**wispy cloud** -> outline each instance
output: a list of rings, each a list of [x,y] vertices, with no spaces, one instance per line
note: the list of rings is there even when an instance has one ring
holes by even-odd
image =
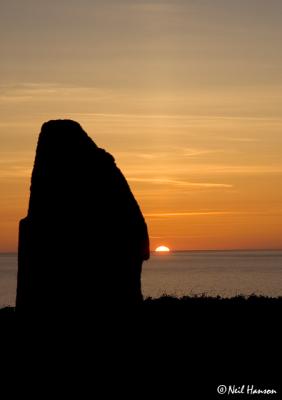
[[[150,235],[150,239],[160,239],[164,240],[177,239],[188,239],[201,238],[206,237],[204,238],[211,237],[204,233],[201,235],[164,235],[158,236]]]
[[[234,142],[250,143],[257,142],[261,141],[261,138],[255,137],[235,137],[223,136],[221,137],[217,137],[217,140],[220,140]]]
[[[145,213],[144,216],[147,217],[174,217],[193,216],[198,216],[205,215],[209,216],[220,215],[225,215],[232,214],[235,212],[229,211],[190,211],[186,212],[174,212],[154,213]]]
[[[31,174],[32,168],[28,168],[22,167],[18,166],[20,167],[13,167],[1,169],[0,174],[0,179],[4,179],[21,178],[26,178],[31,176]]]
[[[204,165],[195,167],[202,173],[204,169],[205,170],[212,173],[235,174],[265,174],[278,173],[282,173],[282,165],[277,164],[271,165],[215,165],[217,164],[206,165],[202,164]]]
[[[169,144],[159,143],[145,147],[147,148],[142,147],[142,144],[138,145],[138,149],[136,146],[134,148],[127,150],[117,150],[117,156],[133,160],[139,159],[154,160],[158,160],[168,162],[168,160],[179,161],[185,161],[186,158],[199,158],[204,155],[225,152],[221,149],[215,149],[199,147],[187,147],[171,145]]]
[[[222,183],[204,182],[192,182],[177,180],[172,179],[154,178],[146,178],[128,177],[128,181],[131,182],[139,182],[152,184],[163,185],[172,185],[180,187],[189,187],[210,188],[231,188],[234,186],[231,184]]]
[[[136,113],[132,112],[128,113],[122,112],[116,113],[108,112],[104,113],[81,112],[77,113],[73,113],[78,116],[91,118],[95,118],[99,117],[103,118],[120,119],[122,120],[127,119],[136,119],[153,120],[151,119],[162,120],[168,122],[168,120],[175,121],[182,121],[183,125],[185,122],[190,125],[190,124],[213,123],[217,123],[221,121],[236,122],[243,121],[253,123],[257,121],[260,123],[282,123],[282,118],[274,116],[273,117],[263,116],[253,115],[255,116],[237,115],[219,115],[202,113],[202,114],[190,113],[181,114],[173,113],[167,113],[163,114],[159,113]],[[124,94],[124,96],[128,98],[131,97],[130,94]],[[222,139],[228,138],[228,136],[222,136]],[[144,101],[148,101],[148,99],[144,97]]]
[[[30,177],[32,169],[34,157],[33,153],[26,153],[26,154],[11,152],[4,153],[0,152],[0,179],[10,179],[15,178]]]
[[[148,218],[152,217],[153,218],[168,218],[172,217],[207,216],[230,215],[230,216],[234,215],[239,216],[239,215],[244,216],[251,216],[249,215],[258,216],[264,216],[273,217],[282,215],[282,209],[270,210],[265,210],[259,209],[257,210],[203,210],[195,211],[173,212],[161,212],[145,213],[144,216]]]
[[[186,157],[192,157],[206,155],[212,153],[219,152],[220,150],[203,149],[197,148],[185,148],[187,149],[183,149],[183,155]]]
[[[269,165],[255,164],[251,165],[241,164],[236,165],[232,164],[202,163],[189,163],[189,165],[184,165],[180,163],[175,165],[171,171],[177,176],[181,177],[189,175],[191,177],[205,177],[210,176],[212,180],[215,176],[246,175],[259,175],[282,174],[282,164],[267,164]],[[168,174],[169,170],[168,165],[155,165],[152,173],[152,166],[144,164],[141,169],[136,167],[135,169],[131,168],[131,171],[136,175],[142,174],[148,182],[155,183],[151,178],[152,174],[161,176]],[[216,185],[226,185],[226,183],[216,183]],[[141,178],[132,178],[132,182],[135,179],[144,179],[140,177]],[[128,175],[128,179],[130,179],[130,175]],[[160,181],[157,177],[156,181]],[[178,180],[174,181],[178,183]],[[167,181],[162,183],[168,183]],[[204,182],[199,184],[205,184]]]
[[[37,101],[41,100],[44,101],[51,98],[55,100],[59,100],[63,97],[68,101],[88,100],[99,101],[106,100],[115,96],[114,91],[104,88],[81,86],[70,86],[57,83],[39,83],[23,83],[16,85],[1,85],[0,88],[1,92],[0,97],[0,102],[10,103],[11,102],[24,102]]]

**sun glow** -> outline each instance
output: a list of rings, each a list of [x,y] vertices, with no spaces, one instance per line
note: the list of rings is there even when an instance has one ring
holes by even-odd
[[[157,247],[155,250],[157,252],[170,252],[170,249],[167,247],[162,245],[162,246]]]

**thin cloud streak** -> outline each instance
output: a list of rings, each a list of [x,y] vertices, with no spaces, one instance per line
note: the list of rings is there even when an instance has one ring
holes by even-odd
[[[55,83],[24,83],[16,85],[1,85],[0,88],[1,89],[0,102],[6,103],[11,102],[45,101],[47,97],[58,101],[58,96],[68,98],[72,102],[74,98],[78,101],[84,100],[99,101],[112,99],[120,95],[112,90],[104,88],[81,86],[72,86],[62,85]]]
[[[248,216],[252,215],[273,217],[282,215],[282,210],[278,209],[280,210],[253,210],[247,211],[249,210],[243,211],[228,211],[224,210],[212,211],[197,211],[177,212],[173,212],[151,213],[146,213],[143,215],[149,218],[152,217],[173,217],[196,216],[200,216],[204,215],[208,216],[227,215],[239,215],[244,216],[244,215]]]
[[[202,162],[197,164],[191,164],[187,167],[187,171],[190,175],[203,175],[207,176],[222,175],[246,175],[244,174],[255,175],[280,174],[282,173],[282,165],[277,164],[267,165],[231,165],[223,164],[221,165],[209,163],[203,164]],[[168,171],[166,166],[158,166],[154,168],[154,173],[159,175],[164,174]],[[183,166],[178,165],[173,168],[173,172],[176,174],[183,175]],[[151,165],[145,165],[142,170],[142,174],[151,175]],[[136,169],[136,174],[140,172],[140,169]]]
[[[27,178],[31,176],[32,168],[24,168],[18,167],[20,168],[12,168],[0,171],[0,179],[17,178]]]
[[[79,85],[68,85],[58,82],[24,82],[16,84],[4,84],[0,85],[1,93],[0,98],[0,102],[5,103],[44,101],[51,98],[56,101],[61,96],[66,97],[65,101],[69,98],[76,101],[107,101],[116,99],[132,102],[133,96],[130,91],[97,86]],[[281,118],[276,116],[246,115],[229,115],[225,113],[225,115],[202,113],[203,114],[194,113],[190,114],[184,113],[161,114],[157,113],[145,113],[140,110],[140,113],[133,112],[119,112],[115,113],[111,112],[100,112],[96,113],[86,112],[75,112],[71,113],[75,117],[87,118],[94,119],[99,118],[129,120],[149,119],[162,120],[173,120],[182,121],[182,124],[186,122],[190,124],[207,122],[230,121],[240,120],[245,121],[255,121],[271,123],[272,122],[277,122],[281,123]],[[172,100],[166,99],[163,93],[152,100],[151,94],[139,96],[139,103],[141,100],[146,104],[151,101],[155,103],[156,100],[164,102]],[[188,99],[175,97],[181,104]]]
[[[141,114],[131,113],[71,113],[74,115],[80,117],[84,117],[93,119],[98,117],[102,118],[125,119],[147,119],[180,120],[190,122],[203,122],[203,120],[210,121],[240,121],[240,120],[253,122],[257,121],[271,123],[271,122],[282,123],[282,118],[278,117],[256,116],[248,116],[242,115],[238,116],[228,115],[220,115],[198,114],[147,114],[139,113]]]
[[[127,178],[129,182],[139,182],[153,184],[164,185],[172,185],[184,187],[193,187],[214,188],[231,188],[234,186],[230,184],[220,183],[213,183],[191,182],[175,180],[171,179],[153,178],[141,178],[129,177]]]
[[[191,211],[189,212],[177,212],[157,213],[145,213],[144,216],[149,217],[170,217],[181,216],[179,217],[186,216],[192,216],[211,215],[223,215],[234,214],[234,212],[228,211],[198,211],[198,212]]]

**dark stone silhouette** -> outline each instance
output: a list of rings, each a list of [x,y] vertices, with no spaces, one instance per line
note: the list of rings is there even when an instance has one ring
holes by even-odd
[[[67,310],[122,306],[137,304],[142,301],[141,282],[142,261],[149,259],[149,242],[146,224],[139,207],[123,175],[116,165],[113,157],[95,144],[78,123],[70,120],[53,120],[43,124],[39,137],[32,177],[28,216],[20,221],[19,234],[18,278],[16,311],[58,311],[63,313]]]

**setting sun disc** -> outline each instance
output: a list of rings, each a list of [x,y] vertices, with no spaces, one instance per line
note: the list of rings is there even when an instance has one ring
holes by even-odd
[[[166,246],[165,246],[161,245],[163,246],[159,246],[154,250],[157,252],[170,252],[170,249]]]

